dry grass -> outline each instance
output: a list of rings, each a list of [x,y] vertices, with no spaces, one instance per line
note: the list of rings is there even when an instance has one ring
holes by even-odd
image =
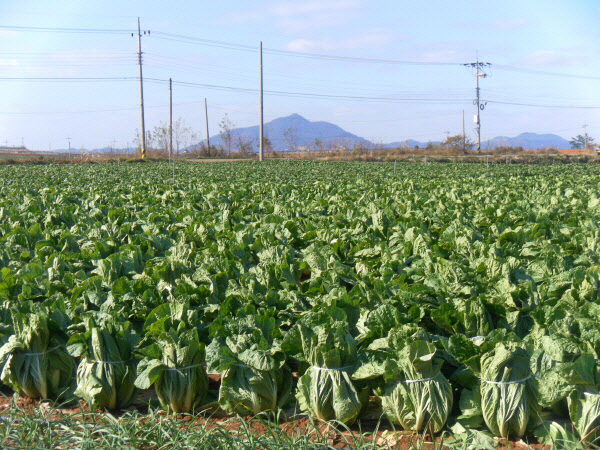
[[[404,147],[392,149],[384,149],[380,146],[370,147],[355,147],[351,149],[339,149],[319,151],[293,152],[272,152],[266,155],[266,159],[339,161],[388,162],[394,161],[405,162],[436,162],[440,163],[459,162],[463,163],[518,164],[590,163],[600,162],[600,157],[594,152],[575,150],[559,150],[552,148],[533,150],[525,150],[521,148],[504,147],[479,152],[473,151],[458,151],[448,147],[437,145],[419,149]],[[169,156],[167,152],[149,151],[143,161],[138,153],[77,153],[70,156],[66,154],[23,153],[17,154],[12,153],[0,154],[0,165],[19,164],[78,164],[151,162],[168,160]],[[229,156],[221,154],[213,157],[219,159],[257,159],[257,154],[234,153]],[[212,159],[200,154],[186,153],[178,156],[175,160],[184,160],[197,158]]]
[[[402,148],[392,149],[377,149],[343,150],[316,152],[289,153],[280,153],[273,156],[281,159],[302,160],[338,161],[407,162],[431,162],[446,163],[453,162],[470,163],[511,164],[544,164],[567,163],[590,163],[599,162],[600,159],[596,153],[573,152],[558,150],[552,148],[536,150],[524,150],[520,148],[502,148],[478,152],[474,151],[462,152],[439,146],[432,146],[431,148],[419,149]]]

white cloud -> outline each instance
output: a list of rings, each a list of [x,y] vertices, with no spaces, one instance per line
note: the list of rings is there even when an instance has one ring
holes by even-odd
[[[0,59],[0,67],[7,68],[11,68],[19,66],[19,62],[17,60],[13,59]]]
[[[568,49],[558,51],[556,50],[540,50],[532,52],[525,57],[520,62],[520,64],[538,66],[549,66],[564,65],[577,64],[581,58]]]
[[[504,31],[514,30],[520,28],[526,27],[532,25],[529,21],[523,18],[512,18],[514,19],[499,20],[492,23],[492,27],[497,30]]]
[[[221,16],[218,20],[219,23],[230,24],[243,24],[255,22],[259,22],[265,19],[265,15],[261,12],[253,11],[234,11]]]
[[[297,17],[301,15],[311,14],[336,13],[344,10],[355,9],[361,6],[362,2],[357,0],[344,0],[322,1],[309,0],[309,1],[300,2],[296,1],[287,1],[275,4],[273,4],[270,10],[275,16],[282,17]]]
[[[374,30],[340,39],[322,38],[324,39],[297,39],[288,43],[286,47],[289,50],[299,52],[332,52],[346,50],[353,50],[383,46],[393,41],[397,36],[393,31],[382,29]]]
[[[413,42],[411,48],[407,51],[406,58],[426,62],[442,62],[446,63],[465,62],[469,62],[475,58],[475,53],[470,47],[470,43],[459,41],[447,41],[443,42],[431,42],[426,44],[417,42]]]
[[[423,62],[453,62],[465,60],[465,53],[463,50],[459,51],[455,49],[441,49],[439,50],[432,50],[423,52],[419,60]]]
[[[230,12],[217,19],[222,23],[233,23],[242,24],[255,22],[272,24],[286,32],[295,32],[337,26],[346,23],[353,18],[358,17],[358,10],[365,4],[365,0],[310,0],[298,1],[287,0],[267,3],[261,6],[260,11],[252,10]]]
[[[0,39],[17,39],[19,35],[20,34],[15,31],[3,29],[0,29]]]

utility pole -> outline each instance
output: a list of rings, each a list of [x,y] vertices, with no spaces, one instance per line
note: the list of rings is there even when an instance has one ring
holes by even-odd
[[[68,142],[68,149],[69,159],[71,159],[71,138],[69,137],[67,138]]]
[[[260,69],[260,117],[259,138],[260,142],[259,147],[259,161],[263,161],[264,157],[264,145],[263,122],[263,73],[262,50],[262,41],[260,41],[259,49]]]
[[[173,79],[169,78],[169,150],[168,148],[169,153],[169,157],[172,157],[173,153],[172,130],[172,80]]]
[[[210,147],[209,128],[208,121],[207,104],[207,100],[205,97],[204,101],[205,111],[206,126],[207,146],[207,156],[210,156]]]
[[[463,148],[463,152],[465,151],[466,147],[466,141],[465,128],[464,109],[462,111],[462,132]]]
[[[444,132],[446,135],[446,142],[448,141],[449,137],[450,131],[446,131]]]
[[[478,60],[474,63],[470,63],[464,64],[464,66],[476,68],[476,98],[473,102],[477,109],[477,113],[474,117],[474,122],[476,123],[477,139],[477,149],[479,153],[481,150],[481,132],[480,115],[480,111],[484,111],[487,102],[481,103],[480,100],[480,96],[479,79],[487,77],[487,74],[483,70],[484,67],[488,67],[492,64],[488,63],[480,62]]]
[[[582,126],[584,130],[584,150],[587,150],[588,137],[587,133],[587,129],[588,125],[586,124],[585,124]]]
[[[143,87],[142,59],[141,38],[142,35],[140,27],[140,20],[138,16],[138,58],[139,70],[140,92],[140,102],[141,124],[141,156],[143,160],[145,158],[146,148],[146,136],[145,129],[144,110]],[[150,34],[150,31],[144,31],[143,35]]]

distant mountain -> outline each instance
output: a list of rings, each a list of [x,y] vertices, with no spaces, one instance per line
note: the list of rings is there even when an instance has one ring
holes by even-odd
[[[89,150],[89,152],[100,153],[112,153],[110,152],[119,153],[133,153],[137,150],[136,149],[131,147],[129,148],[117,148],[106,147],[97,149],[91,150]],[[83,150],[86,151],[88,150]]]
[[[570,148],[570,142],[567,140],[557,135],[553,134],[523,133],[515,137],[500,136],[481,143],[481,149],[491,149],[502,146],[509,147],[522,147],[525,149],[544,149],[550,147],[558,149],[566,149]]]
[[[413,148],[417,147],[420,149],[427,147],[428,144],[439,145],[442,141],[435,141],[421,142],[410,139],[404,141],[393,142],[383,146],[387,149],[392,149],[404,147],[415,149]]]
[[[521,147],[525,149],[544,149],[550,147],[558,149],[566,149],[570,148],[570,142],[560,136],[553,134],[523,133],[515,137],[499,136],[481,143],[481,149],[493,149],[499,147]],[[408,141],[395,142],[385,145],[385,148],[394,148],[403,147],[414,148],[417,146],[422,149],[426,147],[429,143],[436,144],[440,144],[440,141],[426,142],[421,142],[409,139]]]
[[[136,148],[130,147],[129,149],[125,148],[115,148],[113,149],[109,147],[105,147],[103,148],[90,149],[82,148],[72,148],[71,151],[72,154],[87,153],[112,153],[110,152],[119,153],[132,153],[136,152]],[[48,152],[50,153],[67,153],[70,151],[66,148],[62,149],[54,149]]]
[[[289,116],[275,119],[264,125],[264,134],[269,139],[274,150],[281,151],[289,150],[291,145],[300,150],[307,149],[315,150],[317,140],[323,151],[338,146],[351,149],[355,145],[373,146],[375,144],[361,137],[346,131],[337,125],[323,121],[310,121],[298,114],[293,114]],[[527,132],[514,137],[499,136],[481,143],[481,149],[491,149],[502,146],[511,147],[522,147],[526,149],[544,149],[550,147],[558,149],[567,149],[571,147],[569,141],[555,134],[539,134]],[[258,125],[249,127],[232,129],[232,152],[238,152],[238,140],[251,143],[252,152],[258,152],[259,128]],[[441,141],[430,141],[424,142],[408,139],[383,145],[385,149],[390,149],[402,147],[425,149],[428,144],[439,145]],[[111,151],[110,147],[95,149],[72,149],[73,153],[87,152],[106,153]],[[211,146],[223,146],[222,137],[218,134],[210,137]],[[135,152],[135,148],[113,150],[116,152]],[[66,149],[52,151],[67,153]]]
[[[290,150],[291,146],[299,149],[316,147],[315,140],[319,141],[325,150],[330,145],[340,144],[346,147],[351,147],[356,144],[363,144],[370,145],[371,143],[365,139],[348,132],[338,126],[328,122],[320,121],[312,122],[296,113],[286,117],[278,118],[264,125],[264,134],[269,140],[274,150],[281,151]],[[232,129],[232,152],[237,151],[236,142],[240,140],[252,142],[253,151],[258,151],[259,135],[259,126]],[[223,141],[220,134],[209,137],[211,146],[223,146]]]

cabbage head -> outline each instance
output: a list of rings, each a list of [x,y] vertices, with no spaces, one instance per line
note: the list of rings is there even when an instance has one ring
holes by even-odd
[[[437,433],[444,427],[453,405],[453,393],[451,385],[441,372],[443,361],[435,357],[436,349],[435,344],[421,340],[417,340],[410,343],[391,356],[386,366],[386,383],[381,399],[383,410],[390,422],[402,426],[405,430],[418,431],[428,429],[433,433]]]
[[[532,370],[535,374],[538,381],[539,399],[540,404],[543,408],[551,410],[554,416],[563,417],[568,412],[567,399],[572,392],[584,386],[597,384],[599,380],[596,371],[596,360],[592,354],[585,353],[587,349],[572,337],[555,334],[551,336],[544,336],[536,342],[538,348],[533,352],[530,364]]]
[[[72,388],[74,383],[75,361],[67,352],[64,343],[59,339],[60,333],[50,332],[49,325],[50,320],[44,312],[26,314],[20,313],[13,314],[14,333],[0,349],[0,366],[2,370],[0,377],[1,381],[20,394],[36,399],[56,399],[67,396],[72,393]]]
[[[132,341],[129,322],[111,324],[107,324],[102,327],[96,327],[90,320],[87,331],[73,335],[69,341],[68,350],[74,356],[83,356],[77,370],[77,387],[75,395],[87,401],[91,408],[109,409],[124,408],[130,405],[133,401],[137,392],[134,382],[136,377],[136,363],[132,354]]]
[[[582,392],[574,392],[570,395],[569,402],[569,413],[573,424],[583,442],[587,444],[597,443],[600,438],[600,391],[597,386]]]
[[[163,408],[176,413],[190,413],[199,408],[207,392],[208,386],[208,379],[204,365],[205,355],[204,345],[198,341],[198,331],[194,329],[183,332],[179,335],[172,329],[156,338],[156,342],[139,351],[145,357],[139,362],[135,386],[141,389],[147,389],[154,386],[158,398]]]
[[[536,421],[539,417],[538,389],[537,382],[530,369],[530,355],[526,350],[518,346],[498,343],[493,350],[481,356],[481,382],[480,387],[482,412],[485,423],[494,435],[504,438],[519,438],[524,435],[530,421]]]
[[[274,411],[282,407],[287,400],[292,389],[292,377],[290,369],[285,365],[285,355],[274,341],[273,336],[279,332],[273,317],[250,315],[224,324],[215,322],[211,332],[213,339],[207,350],[208,369],[222,373],[219,395],[219,403],[228,414],[253,415],[267,411]]]
[[[368,403],[369,387],[353,381],[351,376],[357,362],[357,353],[356,343],[349,331],[347,322],[321,316],[310,318],[296,325],[285,335],[282,347],[286,353],[310,365],[299,379],[296,396],[301,409],[317,419],[325,421],[336,420],[348,425],[354,423]]]

